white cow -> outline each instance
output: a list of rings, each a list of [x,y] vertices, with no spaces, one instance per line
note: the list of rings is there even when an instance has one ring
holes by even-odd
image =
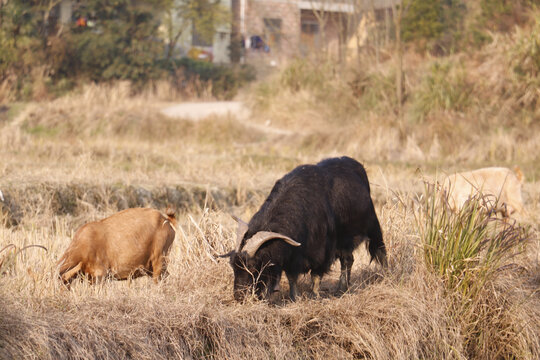
[[[491,206],[497,205],[496,212],[500,212],[504,217],[508,217],[516,212],[522,215],[524,214],[524,210],[521,192],[521,188],[524,178],[523,174],[517,166],[514,171],[507,168],[501,167],[489,167],[471,171],[453,174],[445,178],[442,183],[442,187],[445,193],[448,197],[449,206],[455,211],[461,209],[467,200],[471,197],[477,195],[482,195],[487,197]]]

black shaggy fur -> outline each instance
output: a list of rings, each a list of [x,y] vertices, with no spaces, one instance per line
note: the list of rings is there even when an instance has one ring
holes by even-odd
[[[247,290],[254,286],[257,295],[271,294],[278,286],[282,271],[285,271],[291,286],[291,297],[294,301],[296,279],[301,274],[311,271],[312,276],[321,276],[327,272],[337,256],[342,264],[342,275],[339,288],[345,290],[348,284],[353,259],[352,252],[366,237],[370,239],[369,250],[372,257],[384,265],[386,253],[378,220],[371,200],[368,180],[363,166],[355,160],[347,157],[326,159],[316,165],[303,165],[296,168],[276,182],[270,194],[259,210],[252,218],[242,241],[242,248],[246,241],[259,231],[271,231],[288,236],[302,245],[297,247],[292,246],[279,239],[270,240],[261,246],[253,258],[249,258],[245,252],[233,253],[231,259],[235,277],[234,284],[234,295],[237,300],[241,300]]]
[[[357,161],[349,157],[325,159],[316,165],[323,171],[327,179],[328,193],[334,215],[334,219],[337,241],[337,256],[340,260],[342,270],[339,287],[339,291],[345,291],[349,284],[351,268],[354,260],[352,252],[364,241],[369,240],[368,250],[371,256],[371,260],[375,259],[380,264],[386,267],[386,251],[379,222],[371,199],[369,182],[364,167]]]

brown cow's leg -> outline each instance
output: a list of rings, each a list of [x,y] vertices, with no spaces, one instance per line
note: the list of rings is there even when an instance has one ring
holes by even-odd
[[[87,271],[92,283],[94,284],[98,284],[102,285],[104,282],[105,278],[107,274],[107,269],[103,267],[99,266]]]
[[[79,262],[75,267],[66,272],[61,276],[62,280],[64,283],[65,284],[69,283],[71,281],[72,277],[76,276],[77,273],[81,270],[82,266],[82,262]]]
[[[161,277],[164,266],[163,265],[163,260],[164,260],[162,256],[158,256],[156,260],[152,260],[152,263],[153,275],[152,275],[154,283],[158,284],[158,281]]]
[[[153,281],[157,284],[159,280],[166,276],[167,266],[166,261],[166,256],[173,241],[175,236],[175,232],[168,231],[172,226],[167,220],[164,224],[168,223],[167,227],[163,227],[154,239],[154,247],[153,254],[150,261],[152,268],[152,273]]]

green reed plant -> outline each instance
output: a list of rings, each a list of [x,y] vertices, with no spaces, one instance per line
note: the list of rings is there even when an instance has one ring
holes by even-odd
[[[515,313],[522,311],[520,304],[510,300],[512,297],[511,290],[504,290],[503,279],[508,280],[519,288],[519,279],[507,275],[514,275],[511,270],[520,267],[511,261],[522,250],[527,238],[527,231],[510,220],[497,218],[492,209],[497,209],[497,203],[481,195],[470,198],[457,213],[449,208],[446,194],[434,185],[426,185],[425,196],[417,221],[423,248],[423,258],[427,269],[441,278],[446,288],[446,295],[448,302],[447,312],[459,328],[467,358],[534,358],[525,338],[523,325],[515,321]]]
[[[432,184],[425,187],[425,198],[421,215],[417,217],[420,234],[422,240],[424,261],[428,269],[442,278],[448,290],[456,290],[466,302],[476,297],[488,283],[494,280],[501,269],[509,264],[511,260],[521,249],[527,238],[525,230],[511,221],[498,218],[492,210],[497,208],[497,204],[493,205],[492,199],[479,195],[471,198],[465,204],[462,209],[456,212],[449,207],[445,193]]]

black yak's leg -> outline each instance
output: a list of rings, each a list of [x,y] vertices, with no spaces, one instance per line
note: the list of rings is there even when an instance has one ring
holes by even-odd
[[[272,303],[276,303],[279,299],[280,295],[280,291],[281,271],[277,276],[273,284],[273,286],[270,286],[267,290],[267,299]]]
[[[343,253],[339,255],[340,262],[341,266],[341,273],[338,288],[338,292],[346,292],[349,286],[352,266],[354,261],[354,257],[351,252],[349,253]]]
[[[289,284],[290,290],[290,299],[293,301],[295,301],[298,291],[297,288],[297,284],[298,274],[292,274],[286,273]]]
[[[320,283],[322,276],[319,274],[317,274],[311,273],[312,285],[312,290],[313,296],[317,298],[320,297],[319,288],[320,290]]]

